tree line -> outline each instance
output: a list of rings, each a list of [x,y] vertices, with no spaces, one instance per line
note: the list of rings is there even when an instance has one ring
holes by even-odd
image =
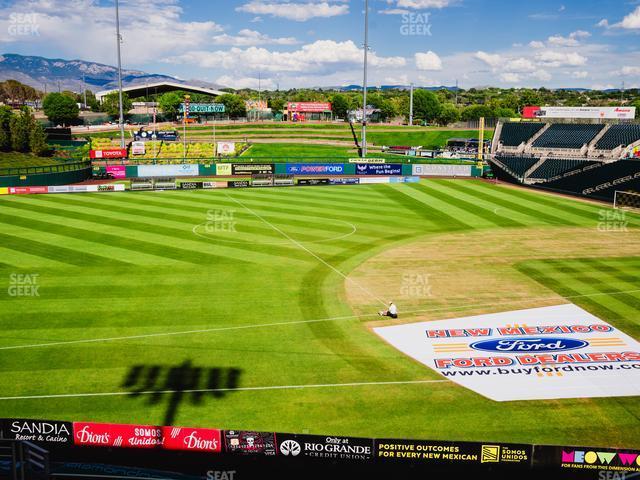
[[[561,90],[521,88],[504,89],[489,87],[485,88],[427,90],[418,88],[414,90],[414,123],[446,125],[460,121],[473,121],[481,117],[490,118],[519,117],[524,106],[532,105],[577,106],[609,106],[628,105],[637,107],[636,116],[640,118],[640,92],[637,88],[625,91]],[[226,93],[218,97],[195,93],[190,94],[192,103],[207,103],[216,102],[225,104],[227,116],[237,118],[247,116],[245,100],[265,99],[274,113],[282,112],[288,102],[332,102],[334,117],[346,119],[349,111],[362,109],[362,92],[321,89],[295,89],[259,92],[251,89],[222,89]],[[377,116],[382,122],[397,119],[408,120],[410,108],[409,91],[405,89],[382,89],[371,88],[367,95],[368,104],[378,110]],[[63,91],[44,95],[43,106],[44,113],[52,123],[68,125],[79,122],[79,103],[84,103],[85,94]],[[125,115],[132,107],[133,101],[158,102],[159,109],[166,119],[175,120],[179,115],[179,106],[184,100],[185,91],[175,91],[131,99],[124,91],[123,108]],[[42,93],[15,80],[0,81],[0,101],[33,99],[42,97]],[[91,110],[103,112],[115,119],[119,114],[119,101],[117,92],[104,96],[102,103],[98,103],[93,93],[87,90],[86,101]]]
[[[36,120],[28,107],[23,107],[18,113],[14,113],[10,107],[6,106],[0,106],[0,151],[7,152],[11,151],[25,153],[31,153],[37,156],[43,156],[51,151],[46,141],[46,134],[41,123]]]

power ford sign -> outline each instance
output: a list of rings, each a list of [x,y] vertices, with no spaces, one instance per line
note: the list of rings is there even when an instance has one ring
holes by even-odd
[[[340,175],[344,174],[344,164],[316,164],[310,163],[308,164],[286,164],[286,173],[293,175],[332,175],[330,174]]]
[[[491,352],[542,352],[563,351],[579,349],[589,345],[586,341],[564,338],[544,338],[538,337],[536,338],[523,338],[503,340],[487,340],[471,343],[470,347],[475,350]]]
[[[402,175],[402,164],[356,164],[356,174],[359,175],[385,175],[383,176]]]

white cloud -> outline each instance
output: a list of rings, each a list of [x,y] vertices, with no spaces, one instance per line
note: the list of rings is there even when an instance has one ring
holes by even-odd
[[[551,80],[552,79],[552,75],[548,72],[546,70],[540,69],[533,72],[532,72],[531,76],[536,79],[542,82],[547,82]]]
[[[609,28],[609,23],[607,19],[601,19],[596,25],[596,26],[604,28]]]
[[[640,29],[640,5],[635,10],[623,18],[623,19],[617,26],[627,29]]]
[[[267,15],[303,22],[316,17],[325,18],[348,14],[349,12],[349,5],[345,3],[332,4],[326,1],[320,2],[284,2],[271,1],[253,0],[236,8],[236,11],[241,12],[250,13],[256,15]]]
[[[523,57],[513,59],[509,60],[500,67],[507,72],[530,73],[536,71],[537,67],[531,60]]]
[[[244,29],[239,31],[237,36],[234,36],[226,34],[217,35],[213,37],[213,43],[217,45],[247,46],[270,45],[294,45],[299,43],[294,37],[287,37],[273,38],[267,35],[254,30]]]
[[[587,61],[587,58],[576,52],[565,52],[546,50],[546,51],[535,53],[535,60],[540,64],[544,66],[551,67],[580,66],[585,65]]]
[[[502,73],[500,76],[500,81],[501,81],[505,83],[518,83],[520,80],[520,74],[507,72],[506,73]]]
[[[479,51],[475,53],[475,57],[482,61],[491,67],[496,68],[503,63],[503,58],[498,54],[490,54],[483,51]]]
[[[624,66],[619,73],[622,75],[627,76],[640,76],[640,67],[638,66]]]
[[[544,42],[538,41],[532,41],[528,43],[529,47],[536,49],[540,49],[545,47],[545,46]]]
[[[0,43],[20,42],[23,46],[28,44],[36,52],[44,46],[56,51],[58,56],[77,58],[113,64],[115,60],[115,20],[112,4],[104,5],[98,0],[21,0],[10,7],[0,8]],[[183,11],[176,0],[141,0],[135,3],[122,3],[120,9],[121,32],[123,40],[123,60],[125,64],[149,57],[151,51],[155,58],[186,49],[198,48],[208,43],[212,35],[222,31],[222,27],[212,21],[184,21],[182,17]],[[39,36],[29,37],[8,35],[8,27],[11,20],[10,13],[35,13]]]
[[[592,84],[590,88],[594,90],[609,90],[615,88],[612,84],[609,83],[605,84],[601,83]]]
[[[405,9],[395,8],[391,9],[387,9],[378,11],[379,14],[392,15],[406,15],[410,13],[410,11]]]
[[[204,68],[222,68],[236,71],[299,72],[327,73],[362,65],[364,51],[352,41],[337,42],[332,40],[320,40],[306,45],[297,50],[289,52],[281,52],[271,51],[265,48],[251,47],[244,49],[234,47],[226,51],[193,51],[167,58],[164,62],[178,64],[197,65]],[[381,57],[372,51],[368,58],[372,68],[399,68],[405,66],[406,60],[402,57]]]
[[[559,35],[550,36],[547,41],[549,45],[558,46],[574,47],[580,45],[580,41],[577,39],[587,38],[591,36],[590,32],[579,30],[574,32],[570,33],[568,37],[564,37]]]
[[[396,77],[386,77],[384,78],[384,82],[389,85],[408,85],[410,82],[408,78],[408,75],[404,74],[403,74]]]
[[[454,3],[454,0],[398,0],[396,5],[400,8],[425,9],[437,8],[439,9],[444,8]]]
[[[589,75],[587,71],[575,71],[571,73],[571,75],[573,78],[580,79],[587,78],[588,76]]]
[[[440,58],[434,51],[429,51],[425,53],[419,53],[421,52],[415,54],[415,63],[418,70],[427,71],[437,71],[442,70],[442,62]]]
[[[224,75],[216,79],[216,83],[221,85],[224,87],[228,87],[236,89],[243,89],[247,88],[256,90],[259,88],[263,90],[276,90],[276,83],[271,79],[247,77],[236,77],[228,75]]]

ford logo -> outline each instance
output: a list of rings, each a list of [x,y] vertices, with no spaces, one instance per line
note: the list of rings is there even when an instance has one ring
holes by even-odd
[[[470,347],[476,350],[492,352],[547,352],[573,350],[582,348],[589,345],[586,341],[556,337],[547,337],[543,338],[537,337],[522,337],[516,338],[493,340],[485,340],[472,343]]]

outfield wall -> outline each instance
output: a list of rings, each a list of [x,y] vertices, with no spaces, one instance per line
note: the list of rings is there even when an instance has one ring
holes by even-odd
[[[387,163],[381,164],[357,163],[218,163],[216,164],[184,164],[126,165],[94,166],[94,174],[110,173],[115,179],[136,178],[173,177],[251,176],[257,174],[266,174],[308,176],[427,176],[454,177],[482,177],[482,169],[474,165],[440,164],[409,164]]]
[[[27,174],[5,175],[0,177],[0,187],[34,186],[43,185],[61,185],[82,182],[92,177],[92,168],[87,165],[79,169],[61,172]]]
[[[354,467],[354,478],[368,472],[379,474],[387,468],[393,478],[405,478],[407,473],[412,472],[411,479],[430,473],[454,473],[493,478],[527,478],[532,474],[539,478],[549,478],[545,474],[562,474],[562,478],[623,478],[625,473],[640,472],[640,452],[622,448],[535,445],[498,442],[482,442],[353,437],[173,426],[116,424],[25,419],[0,419],[0,446],[6,450],[4,462],[0,462],[0,475],[15,478],[49,478],[53,476],[91,478],[95,475],[107,478],[154,478],[177,479],[220,479],[233,480],[233,476],[213,475],[214,467],[222,469],[231,462],[239,468],[239,478],[258,478],[266,471],[306,466],[306,477],[312,465],[316,474],[334,466],[335,473]]]

